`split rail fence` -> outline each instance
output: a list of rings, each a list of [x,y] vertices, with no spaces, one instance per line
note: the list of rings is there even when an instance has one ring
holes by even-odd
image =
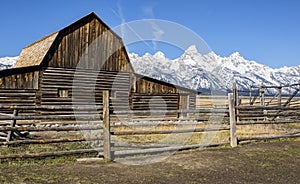
[[[300,80],[299,83],[283,86],[284,85],[276,86],[268,86],[262,85],[258,87],[250,87],[249,91],[242,90],[238,90],[235,83],[233,86],[233,93],[229,94],[228,93],[230,118],[230,134],[231,146],[235,147],[240,143],[246,143],[252,141],[273,139],[295,137],[300,137]],[[252,136],[244,136],[245,132],[249,132],[250,129],[256,129]],[[259,134],[259,125],[261,129],[265,129],[265,133]],[[283,95],[283,90],[290,93]],[[249,95],[246,96],[240,95],[245,93]],[[273,96],[269,94],[273,92]]]
[[[32,148],[22,153],[15,153],[12,151],[1,153],[0,159],[9,158],[26,158],[56,156],[79,154],[95,154],[99,157],[103,157],[107,160],[114,160],[115,157],[121,157],[139,154],[151,154],[179,150],[222,145],[230,143],[228,138],[229,131],[228,108],[219,108],[209,109],[205,108],[192,110],[117,110],[112,109],[110,100],[109,91],[102,91],[103,106],[98,106],[97,113],[94,117],[87,112],[93,112],[94,109],[74,107],[71,109],[66,109],[60,106],[33,107],[31,106],[5,106],[6,112],[12,112],[12,114],[4,113],[0,114],[0,136],[1,138],[0,145],[10,148],[23,148],[25,149]],[[19,112],[37,111],[50,112],[51,110],[72,111],[76,111],[76,115],[49,115],[27,114],[23,115]],[[225,138],[205,143],[201,143],[201,137],[208,133],[221,133],[226,134]],[[187,143],[181,140],[181,135],[187,135],[195,139]],[[29,145],[37,145],[32,147]]]
[[[251,141],[300,136],[300,111],[299,84],[285,86],[260,86],[257,90],[256,96],[253,86],[248,92],[248,96],[238,95],[246,91],[239,91],[234,84],[233,93],[228,94],[228,98],[222,97],[216,98],[223,103],[217,102],[211,105],[205,104],[205,109],[199,104],[195,110],[115,110],[110,107],[110,100],[109,91],[102,91],[103,106],[97,106],[96,115],[89,115],[96,109],[73,107],[69,109],[65,109],[59,106],[48,107],[22,106],[5,106],[0,109],[6,109],[5,113],[0,113],[0,138],[1,152],[0,159],[11,158],[26,158],[83,154],[92,154],[110,161],[116,158],[139,154],[150,154],[180,150],[230,144],[233,148],[239,144]],[[276,126],[291,132],[279,132],[274,135],[244,136],[244,133],[258,125],[269,125],[273,127],[267,127],[267,133]],[[71,111],[76,110],[77,115],[38,115],[31,112],[42,111],[48,111],[54,110]],[[284,87],[292,87],[293,91],[288,97],[281,94]],[[204,136],[209,133],[218,139],[205,142],[201,142]],[[267,89],[278,90],[274,96],[264,95]],[[181,137],[190,137],[183,143]],[[15,151],[19,149],[24,152]],[[209,100],[213,101],[213,96]]]

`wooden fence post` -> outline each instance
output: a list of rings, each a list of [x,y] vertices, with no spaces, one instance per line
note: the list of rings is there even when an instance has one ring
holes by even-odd
[[[190,110],[190,95],[187,95],[186,104],[187,102],[186,106],[186,110]],[[188,114],[187,112],[186,117],[190,117],[189,112]]]
[[[10,142],[12,138],[13,132],[14,131],[8,131],[6,142]],[[18,109],[14,109],[13,113],[13,117],[14,117],[18,116]],[[15,127],[17,119],[16,121],[15,119],[13,120],[12,121],[10,125],[11,127]]]
[[[282,105],[282,85],[281,83],[278,89],[278,107],[280,108]]]
[[[260,86],[260,105],[264,107],[265,105],[265,93],[264,95],[265,91],[263,84]]]
[[[233,103],[234,107],[239,106],[237,105],[241,104],[241,99],[239,99],[238,89],[236,83],[233,83]],[[239,113],[237,109],[235,108],[234,110],[236,118],[235,120],[238,121],[240,120],[237,118],[238,113]]]
[[[105,90],[107,91],[102,91],[103,101],[103,119],[104,143],[103,150],[104,148],[104,160],[109,162],[113,160],[113,155],[111,149],[111,142],[110,125],[110,120],[109,103],[109,91]]]
[[[250,85],[249,94],[249,105],[251,105],[252,99],[252,85]]]
[[[236,112],[235,106],[234,97],[233,93],[229,93],[228,96],[229,107],[230,123],[230,143],[231,147],[236,147],[237,145],[236,127],[236,115],[235,110]]]
[[[300,79],[298,82],[299,88],[299,93],[300,91]]]

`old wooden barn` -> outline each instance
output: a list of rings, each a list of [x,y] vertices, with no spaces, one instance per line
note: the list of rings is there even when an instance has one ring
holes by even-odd
[[[94,105],[101,108],[102,100],[101,90],[110,90],[112,104],[112,108],[119,109],[133,109],[146,110],[150,108],[157,109],[162,109],[162,101],[168,109],[191,109],[195,108],[195,99],[197,92],[192,90],[170,84],[137,74],[134,71],[121,38],[114,32],[93,12],[86,16],[66,27],[35,42],[23,49],[13,69],[0,71],[0,105],[3,110],[8,106],[19,106],[40,107],[53,110],[49,111],[27,111],[27,113],[49,114],[53,115],[73,113],[72,106],[77,105]],[[149,106],[151,100],[151,108]]]

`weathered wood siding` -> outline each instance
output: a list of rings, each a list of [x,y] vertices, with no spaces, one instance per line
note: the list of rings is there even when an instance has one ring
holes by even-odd
[[[177,118],[179,114],[175,113],[166,113],[163,111],[170,110],[177,110],[178,108],[178,102],[179,98],[178,94],[174,93],[175,94],[137,94],[137,93],[132,96],[131,101],[131,109],[134,110],[141,110],[150,111],[150,113],[136,113],[131,116],[134,119],[144,120],[145,119],[151,119],[167,117],[172,118]],[[152,113],[151,112],[152,111],[162,111],[162,114]]]
[[[29,90],[11,89],[0,89],[0,112],[2,113],[6,113],[12,115],[14,109],[9,107],[25,107],[34,108],[36,104],[36,90]],[[23,115],[27,114],[28,115],[29,114],[33,115],[35,111],[32,109],[28,109],[30,110],[21,110],[19,114]]]
[[[196,109],[196,94],[192,93],[189,93],[189,109]]]
[[[179,99],[176,100],[177,105],[178,109],[187,109],[187,106],[189,106],[189,109],[195,109],[196,103],[196,94],[195,92],[191,92],[191,90],[185,90],[179,87],[174,86],[174,85],[159,81],[146,77],[144,78],[136,78],[135,80],[135,84],[133,84],[135,92],[136,93],[154,95],[172,94],[176,95],[179,94]],[[189,102],[184,102],[186,101],[187,98]]]
[[[84,70],[80,70],[60,68],[47,68],[43,73],[41,79],[41,92],[40,105],[44,107],[53,107],[53,106],[65,108],[65,111],[52,111],[51,114],[59,114],[63,113],[68,114],[73,114],[72,106],[85,107],[93,107],[100,110],[102,109],[102,90],[111,90],[111,107],[117,109],[129,109],[129,100],[130,82],[129,73],[123,72],[102,71]]]
[[[38,83],[39,71],[33,71],[21,73],[14,73],[14,71],[13,69],[10,75],[1,75],[1,72],[3,73],[3,71],[1,71],[0,74],[0,88],[3,89],[38,89]]]
[[[175,93],[177,92],[176,87],[170,84],[164,84],[161,82],[160,81],[154,82],[144,78],[139,78],[135,80],[137,81],[136,82],[135,87],[136,88],[135,92],[137,93],[146,94],[164,94],[171,93]]]
[[[178,94],[163,94],[159,95],[143,94],[134,94],[134,96],[132,98],[132,109],[135,110],[177,110],[178,108]]]
[[[75,23],[59,32],[58,37],[47,56],[46,60],[47,65],[51,67],[78,68],[98,70],[115,71],[120,71],[133,72],[124,46],[120,37],[119,37],[113,32],[102,22],[98,19],[92,16],[89,16],[77,23]]]

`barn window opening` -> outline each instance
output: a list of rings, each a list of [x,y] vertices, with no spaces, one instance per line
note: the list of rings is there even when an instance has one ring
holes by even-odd
[[[66,98],[69,97],[69,90],[67,89],[58,89],[58,97],[62,98]]]

